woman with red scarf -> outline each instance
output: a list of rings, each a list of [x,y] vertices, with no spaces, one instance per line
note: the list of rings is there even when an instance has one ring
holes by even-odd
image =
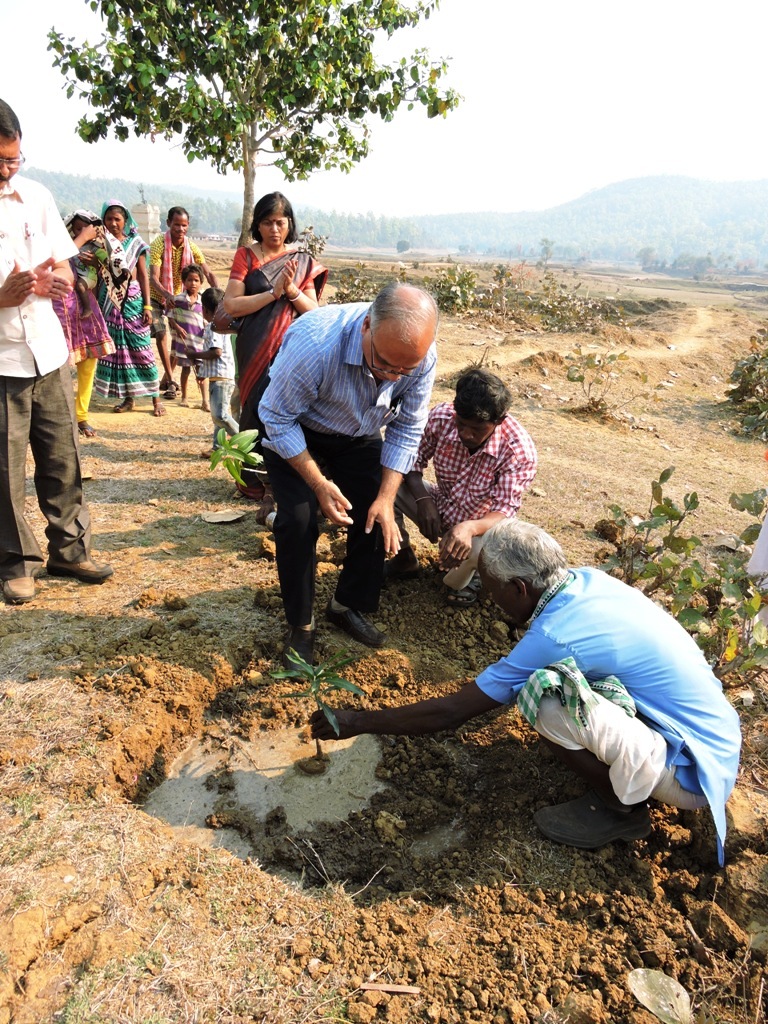
[[[258,403],[266,384],[269,367],[283,340],[286,331],[296,317],[317,308],[328,272],[307,253],[287,247],[298,239],[292,205],[282,193],[274,192],[264,196],[256,203],[250,228],[254,243],[237,249],[224,298],[224,308],[229,315],[243,320],[237,339],[237,357],[241,406],[240,430],[258,428]],[[253,471],[243,473],[246,486],[239,488],[246,496],[259,501],[265,497],[265,486]]]

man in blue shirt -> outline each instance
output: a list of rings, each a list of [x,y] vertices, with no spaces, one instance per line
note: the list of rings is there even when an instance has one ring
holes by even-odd
[[[516,625],[529,624],[526,633],[510,654],[481,673],[478,679],[454,694],[394,709],[336,712],[342,738],[363,733],[416,735],[456,728],[467,720],[514,701],[554,753],[593,788],[582,798],[537,811],[534,819],[543,833],[553,840],[581,848],[595,848],[617,839],[643,838],[650,832],[649,797],[687,810],[709,805],[715,822],[721,864],[726,829],[725,804],[736,780],[740,747],[740,721],[695,642],[673,618],[637,590],[596,569],[568,569],[561,547],[543,530],[518,520],[506,520],[488,532],[478,566],[486,592]],[[313,735],[322,739],[334,738],[323,716],[313,716]]]
[[[278,573],[289,632],[282,661],[291,648],[311,663],[314,644],[314,604],[318,507],[332,523],[347,526],[347,550],[336,588],[326,610],[326,618],[369,647],[381,647],[387,638],[365,616],[378,608],[385,553],[398,553],[401,539],[394,518],[394,502],[400,482],[413,465],[427,414],[436,365],[435,336],[438,313],[433,299],[421,289],[395,282],[384,289],[371,304],[325,306],[306,314],[292,323],[270,371],[270,380],[258,407],[264,430],[264,460],[278,508],[274,529]]]

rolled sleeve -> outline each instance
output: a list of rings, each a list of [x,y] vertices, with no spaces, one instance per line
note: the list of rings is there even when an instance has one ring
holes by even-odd
[[[406,385],[399,414],[395,419],[386,425],[381,460],[383,467],[405,475],[412,469],[416,461],[420,442],[429,413],[429,403],[436,373],[437,358],[434,344],[425,358],[429,363],[429,369],[425,374],[411,383],[406,377],[402,379]]]

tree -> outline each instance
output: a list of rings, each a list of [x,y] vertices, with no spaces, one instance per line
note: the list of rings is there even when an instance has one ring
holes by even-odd
[[[243,236],[253,213],[257,165],[275,164],[289,180],[306,179],[313,170],[337,167],[347,172],[368,153],[367,115],[376,114],[388,122],[402,104],[424,106],[429,117],[448,114],[461,99],[454,90],[437,88],[447,68],[445,61],[432,61],[424,48],[392,64],[379,63],[372,52],[375,40],[431,16],[440,0],[298,0],[204,0],[185,6],[177,0],[87,0],[105,22],[105,35],[97,45],[78,42],[53,30],[48,34],[55,62],[67,79],[67,94],[84,96],[96,112],[78,121],[77,134],[90,143],[106,137],[111,129],[119,140],[134,135],[170,138],[178,135],[188,160],[208,160],[220,171],[244,171]]]
[[[545,271],[552,256],[555,242],[547,237],[541,238],[540,247],[541,263]]]
[[[411,246],[410,240],[403,239],[398,240],[396,245],[396,249],[398,253],[404,253],[410,250]]]

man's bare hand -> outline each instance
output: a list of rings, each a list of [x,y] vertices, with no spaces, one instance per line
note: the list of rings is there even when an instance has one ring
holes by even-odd
[[[468,558],[471,552],[472,540],[474,536],[470,523],[464,522],[456,525],[448,530],[441,539],[439,547],[439,563],[441,568],[448,569],[456,567]]]
[[[318,710],[313,713],[310,720],[312,738],[322,740],[346,739],[359,734],[355,727],[355,723],[358,713],[352,710],[334,710],[340,731],[338,736],[322,711]]]
[[[54,268],[57,262],[51,257],[36,267],[33,272],[35,276],[34,293],[40,297],[53,298],[61,298],[68,294],[72,291],[72,283],[66,278],[55,273]]]
[[[17,306],[23,302],[34,292],[36,281],[35,272],[30,270],[22,271],[18,262],[14,262],[14,267],[0,288],[0,307],[5,308]]]
[[[314,492],[323,513],[330,521],[339,525],[351,525],[353,521],[346,512],[351,509],[352,505],[333,481],[324,478],[322,482],[314,487]]]
[[[434,544],[438,541],[440,532],[440,516],[434,499],[429,494],[417,500],[416,508],[417,512],[417,524],[422,535]]]
[[[399,552],[401,545],[401,536],[394,517],[394,506],[391,501],[378,497],[370,506],[366,522],[365,532],[370,533],[377,522],[381,527],[384,544],[385,552],[394,555]]]

